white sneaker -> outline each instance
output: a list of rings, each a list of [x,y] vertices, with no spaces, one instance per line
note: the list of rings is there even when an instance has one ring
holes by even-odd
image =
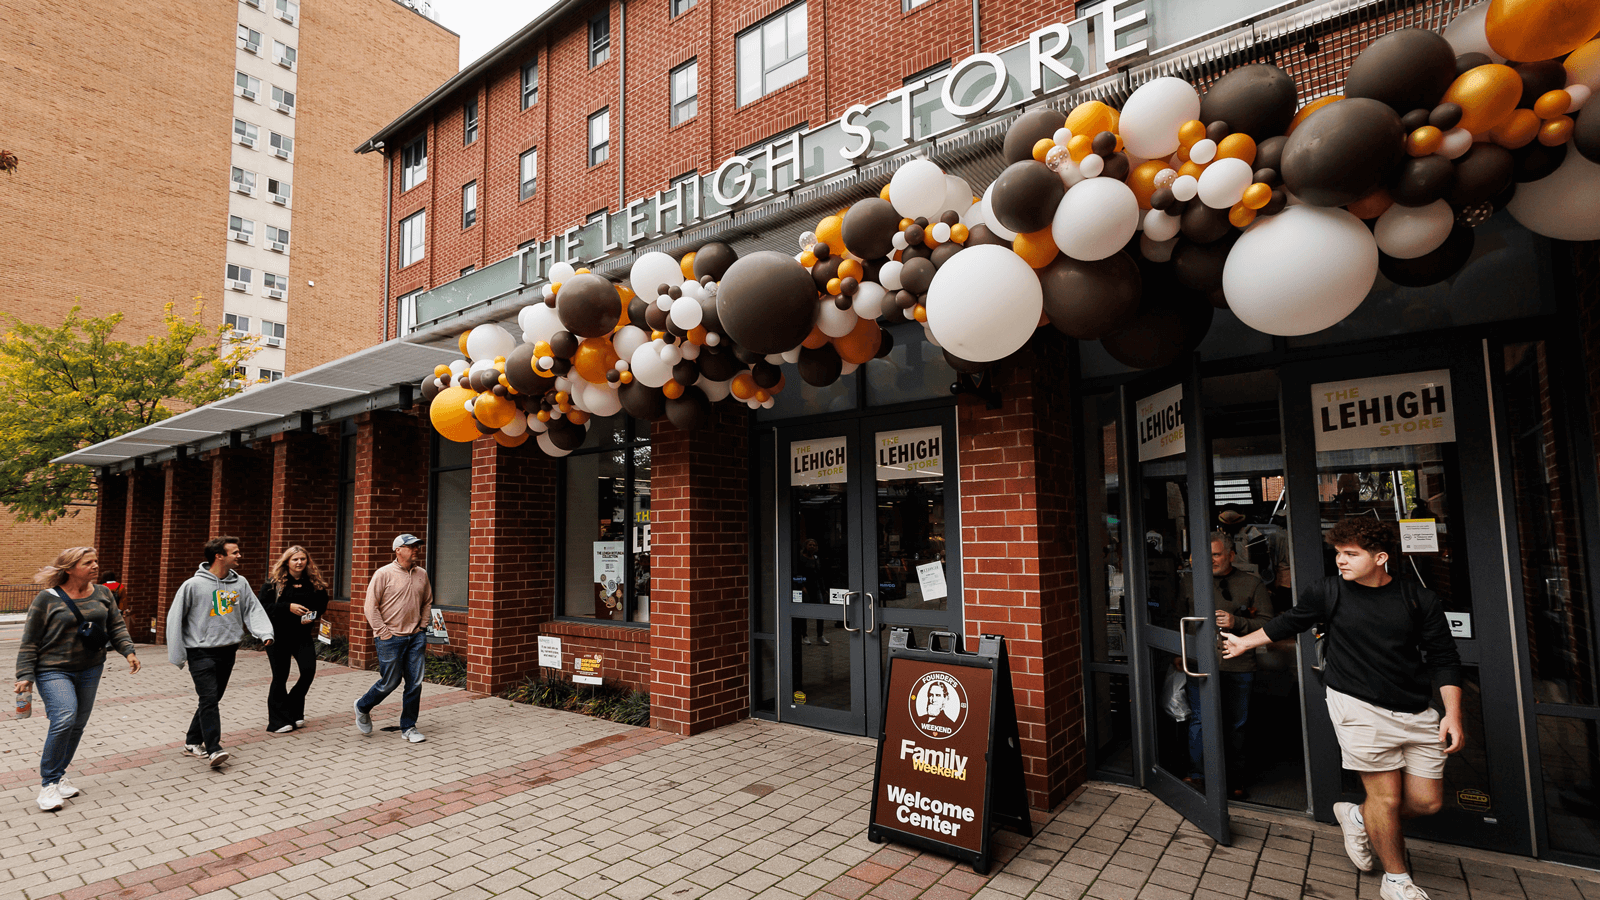
[[[426,740],[425,736],[418,730],[414,727],[403,730],[402,735],[404,739],[411,743],[419,743]]]
[[[79,795],[81,792],[74,786],[70,782],[67,776],[63,775],[56,786],[62,799],[69,799]]]
[[[37,799],[37,804],[42,811],[59,811],[64,805],[57,784],[42,786]]]
[[[224,749],[220,749],[214,753],[208,755],[211,768],[218,769],[230,758],[229,752]]]
[[[1355,815],[1358,808],[1356,804],[1345,802],[1334,803],[1333,811],[1343,833],[1345,849],[1353,864],[1362,872],[1372,872],[1376,862],[1364,825],[1356,820]],[[1396,894],[1397,899],[1402,895]]]
[[[296,727],[292,725],[285,725],[272,731],[272,733],[283,734],[292,732]]]
[[[1396,883],[1384,878],[1381,883],[1380,894],[1381,900],[1430,900],[1429,895],[1411,880]]]
[[[306,725],[306,720],[302,719],[295,720],[294,727],[297,728],[302,728]]]
[[[808,645],[812,643],[811,639],[809,635],[802,635],[802,643]]]
[[[185,744],[183,752],[187,755],[202,759],[206,759],[210,756],[204,750],[203,745],[197,744]]]
[[[356,723],[358,728],[362,734],[371,734],[373,729],[372,721],[369,713],[361,711],[358,706],[359,701],[356,701],[352,704],[356,714]]]

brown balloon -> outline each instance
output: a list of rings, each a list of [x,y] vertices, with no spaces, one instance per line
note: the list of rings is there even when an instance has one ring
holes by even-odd
[[[776,251],[759,251],[738,259],[726,272],[719,286],[717,297],[718,318],[726,334],[743,347],[761,354],[782,353],[799,345],[811,333],[818,311],[816,287],[809,273],[792,257]]]
[[[1171,364],[1196,348],[1209,330],[1215,309],[1206,298],[1189,291],[1179,290],[1147,294],[1144,306],[1137,316],[1122,329],[1102,339],[1102,346],[1117,361],[1136,369],[1152,369]]]
[[[817,349],[805,348],[801,350],[797,366],[801,378],[808,384],[818,387],[825,387],[837,381],[841,374],[843,362],[832,344],[825,344]]]
[[[987,224],[979,224],[970,228],[968,239],[963,246],[969,247],[987,244],[1010,247],[1012,242],[1001,238],[990,229]]]
[[[1023,113],[1008,129],[1002,149],[1004,159],[1008,164],[1032,159],[1033,149],[1039,140],[1053,137],[1056,131],[1065,125],[1066,116],[1058,111],[1046,108]],[[847,246],[856,247],[846,237]]]
[[[634,418],[649,421],[659,418],[665,411],[665,398],[659,389],[649,387],[637,381],[619,386],[618,394],[622,407]]]
[[[1404,155],[1402,130],[1398,113],[1384,103],[1370,98],[1349,98],[1320,108],[1300,123],[1285,145],[1279,170],[1288,191],[1310,205],[1329,207],[1344,206],[1368,194],[1387,179]]]
[[[1205,292],[1216,290],[1222,286],[1222,276],[1227,257],[1234,243],[1233,239],[1221,239],[1207,244],[1199,244],[1183,239],[1174,249],[1171,261],[1174,274],[1180,283],[1194,290]]]
[[[728,381],[746,366],[738,360],[734,354],[719,347],[707,347],[702,348],[696,360],[702,375],[712,381]]]
[[[1568,149],[1566,144],[1549,147],[1535,141],[1511,152],[1515,163],[1514,180],[1518,183],[1525,183],[1539,180],[1553,173],[1565,159]]]
[[[1460,209],[1489,201],[1512,183],[1515,162],[1510,151],[1491,142],[1478,142],[1455,162],[1455,181],[1445,198],[1454,209]]]
[[[442,389],[439,385],[437,376],[430,372],[422,378],[419,387],[421,399],[424,405],[430,404]]]
[[[934,248],[928,260],[937,268],[942,267],[949,259],[964,249],[964,245],[952,241],[941,244]]]
[[[1471,227],[1458,223],[1440,247],[1429,253],[1413,259],[1399,259],[1380,253],[1379,268],[1383,275],[1397,285],[1409,287],[1421,287],[1438,283],[1455,274],[1465,265],[1472,253],[1475,241],[1475,232]]]
[[[564,282],[556,298],[556,309],[563,326],[569,331],[582,337],[597,337],[609,334],[619,321],[622,310],[621,299],[614,285],[604,278],[591,274],[579,274]]]
[[[506,357],[505,375],[512,388],[524,395],[532,395],[542,393],[550,380],[536,374],[533,368],[536,361],[533,345],[524,343],[514,348]]]
[[[1522,92],[1517,107],[1531,109],[1540,97],[1551,91],[1565,88],[1567,84],[1567,72],[1562,64],[1554,60],[1516,64],[1513,68],[1522,81]]]
[[[1402,115],[1418,109],[1431,110],[1456,78],[1454,50],[1446,39],[1436,32],[1408,27],[1385,35],[1364,49],[1351,65],[1345,80],[1344,94],[1348,98],[1370,98],[1384,103]]]
[[[1230,233],[1232,226],[1230,222],[1228,209],[1215,209],[1200,202],[1188,202],[1185,207],[1180,219],[1180,231],[1185,237],[1194,242],[1204,244],[1218,240]]]
[[[1597,106],[1587,106],[1574,115],[1574,124],[1571,136],[1571,143],[1576,150],[1590,161],[1600,163],[1600,112],[1596,112]]]
[[[1138,314],[1142,293],[1142,278],[1137,262],[1126,252],[1119,252],[1098,261],[1080,261],[1061,253],[1038,273],[1043,289],[1045,312],[1051,324],[1062,333],[1080,340],[1097,340],[1125,326]]]
[[[1065,192],[1065,188],[1059,176],[1043,163],[1029,159],[1011,164],[996,179],[991,188],[990,208],[999,224],[1009,230],[1020,234],[1036,232],[1051,226],[1057,208]]]
[[[701,247],[696,251],[693,264],[693,270],[696,281],[708,275],[714,280],[720,280],[729,268],[738,258],[737,252],[728,244],[721,242],[712,242]]]
[[[1408,207],[1419,207],[1428,205],[1446,196],[1453,187],[1456,179],[1456,168],[1453,162],[1440,156],[1431,155],[1425,157],[1405,159],[1398,168],[1389,188],[1390,195],[1397,205]]]
[[[552,444],[561,449],[569,451],[575,450],[581,447],[586,437],[587,431],[584,426],[574,424],[563,417],[562,419],[552,419],[548,424],[548,434]]]
[[[941,348],[945,361],[957,372],[965,374],[978,374],[990,367],[993,363],[983,362],[976,362],[959,357],[947,350]]]
[[[692,386],[685,388],[680,397],[665,399],[665,415],[674,426],[683,431],[693,431],[703,429],[711,424],[713,412],[711,402],[700,388]]]
[[[893,249],[892,238],[897,233],[900,216],[888,201],[874,197],[856,202],[845,213],[842,226],[842,236],[845,244],[855,255],[868,259],[888,255]]]
[[[905,263],[901,272],[901,280],[904,291],[917,295],[926,293],[936,272],[936,268],[930,260],[918,258]]]
[[[1204,122],[1226,121],[1233,132],[1247,134],[1259,144],[1266,139],[1284,133],[1297,110],[1297,93],[1293,79],[1281,69],[1269,64],[1252,64],[1230,71],[1215,83],[1202,98],[1200,120]]]

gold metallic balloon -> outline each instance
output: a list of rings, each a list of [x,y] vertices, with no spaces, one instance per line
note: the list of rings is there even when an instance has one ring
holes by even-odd
[[[1516,108],[1521,96],[1522,82],[1516,71],[1506,65],[1490,64],[1476,67],[1460,75],[1446,92],[1441,102],[1455,103],[1462,108],[1463,114],[1459,126],[1476,135],[1490,131],[1502,123]]]
[[[1590,0],[1490,0],[1484,23],[1485,35],[1493,51],[1508,59],[1520,62],[1534,62],[1553,58],[1573,51],[1600,32],[1600,4]]]

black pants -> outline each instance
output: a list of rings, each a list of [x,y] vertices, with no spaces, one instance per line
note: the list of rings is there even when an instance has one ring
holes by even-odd
[[[268,695],[268,731],[275,731],[285,726],[291,726],[305,718],[305,700],[314,679],[317,656],[314,642],[295,635],[285,635],[265,649],[271,667],[272,677]],[[299,679],[292,689],[286,689],[291,661],[298,665]]]
[[[186,651],[188,667],[198,696],[198,706],[189,726],[185,741],[188,744],[201,744],[208,754],[220,750],[221,728],[219,706],[234,668],[238,644],[215,648],[190,648]]]

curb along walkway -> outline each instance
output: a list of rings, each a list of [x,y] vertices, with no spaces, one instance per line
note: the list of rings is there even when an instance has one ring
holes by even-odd
[[[941,857],[865,841],[874,747],[870,742],[752,720],[688,739],[427,684],[419,724],[429,741],[414,746],[381,729],[398,718],[398,694],[374,710],[375,734],[357,734],[349,707],[376,675],[324,664],[308,700],[308,726],[288,736],[264,732],[268,664],[261,653],[242,653],[223,708],[224,742],[233,758],[220,772],[180,753],[182,732],[195,705],[189,679],[150,647],[149,665],[138,677],[112,658],[71,776],[83,793],[54,815],[36,810],[37,762],[47,719],[0,721],[0,898],[208,898],[582,898],[927,898],[1080,898],[1144,900],[1362,900],[1377,896],[1377,879],[1353,871],[1334,828],[1291,818],[1237,814],[1235,846],[1221,848],[1143,792],[1094,783],[1054,814],[1035,813],[1035,839],[999,832],[1000,858],[987,879]],[[1438,900],[1600,900],[1600,873],[1474,851],[1420,845],[1412,849],[1419,882]],[[0,657],[15,658],[15,640],[0,643]]]

